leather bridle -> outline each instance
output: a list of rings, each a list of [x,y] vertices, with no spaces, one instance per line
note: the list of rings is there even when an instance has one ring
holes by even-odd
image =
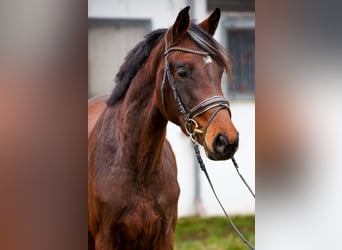
[[[191,108],[190,109],[184,105],[176,87],[175,80],[172,74],[167,58],[170,52],[177,51],[210,57],[209,53],[204,51],[180,47],[172,47],[165,50],[164,55],[164,62],[165,66],[163,78],[161,86],[161,97],[163,109],[164,112],[167,116],[167,109],[165,99],[165,92],[166,78],[169,83],[173,93],[174,99],[179,111],[182,115],[184,119],[185,126],[185,130],[193,142],[198,142],[197,135],[203,135],[203,146],[208,148],[205,142],[205,138],[206,132],[211,122],[219,111],[222,109],[227,109],[230,116],[231,114],[229,103],[223,96],[212,96],[200,102]],[[198,124],[195,119],[196,117],[201,115],[206,112],[212,108],[216,108],[214,112],[211,115],[208,121],[203,130],[199,129]],[[209,57],[206,61],[212,61]]]
[[[204,173],[213,192],[215,197],[229,222],[232,226],[233,229],[248,247],[253,250],[255,249],[240,232],[233,222],[220,201],[216,193],[199,151],[197,135],[202,135],[203,146],[208,149],[205,140],[205,134],[210,124],[218,112],[222,109],[227,109],[231,117],[231,113],[229,103],[223,96],[212,96],[200,102],[190,109],[184,105],[178,92],[176,87],[175,80],[172,75],[170,67],[167,58],[168,54],[173,51],[177,51],[205,56],[209,57],[205,61],[210,62],[209,52],[179,47],[172,47],[164,51],[164,60],[165,66],[163,78],[161,86],[161,97],[164,114],[167,116],[167,109],[165,99],[165,92],[166,78],[167,78],[172,90],[174,97],[174,99],[179,111],[183,116],[185,124],[185,130],[191,139],[198,163],[201,169]],[[213,108],[216,108],[209,118],[203,130],[199,129],[195,118]],[[254,197],[255,195],[238,170],[238,166],[233,156],[232,158],[233,163],[240,177]]]

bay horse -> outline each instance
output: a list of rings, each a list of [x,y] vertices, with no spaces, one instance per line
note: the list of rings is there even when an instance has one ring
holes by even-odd
[[[221,87],[221,78],[224,71],[231,73],[230,61],[224,49],[213,37],[220,18],[220,10],[216,9],[210,16],[197,25],[190,21],[189,6],[180,11],[173,25],[168,29],[162,29],[151,32],[134,48],[128,54],[116,77],[116,85],[111,96],[98,96],[88,101],[88,249],[168,250],[174,247],[174,235],[177,219],[177,208],[180,189],[177,180],[176,158],[166,137],[166,128],[169,120],[174,123],[195,142],[203,145],[206,155],[212,160],[223,160],[231,158],[238,148],[238,131],[232,123],[229,104],[224,98]]]

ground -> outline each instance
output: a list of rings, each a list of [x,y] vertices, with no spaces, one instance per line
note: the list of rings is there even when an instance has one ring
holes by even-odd
[[[242,250],[249,249],[233,230],[231,226],[228,222],[225,217],[197,218],[199,217],[188,217],[178,219],[175,237],[175,250]],[[255,218],[253,214],[249,216],[233,216],[232,219],[235,224],[240,231],[252,245],[255,245]]]

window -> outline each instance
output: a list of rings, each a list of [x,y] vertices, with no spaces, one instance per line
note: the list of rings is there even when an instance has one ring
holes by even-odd
[[[254,14],[234,14],[234,15],[225,17],[224,21],[222,22],[223,26],[222,43],[229,52],[232,59],[232,64],[233,78],[227,79],[228,83],[224,89],[228,98],[232,100],[254,100],[255,82],[255,19]]]
[[[229,81],[228,88],[228,94],[231,98],[238,99],[249,99],[254,96],[255,84],[255,34],[254,29],[233,29],[227,31],[228,49],[232,57],[232,64],[233,78]]]
[[[151,30],[151,21],[148,19],[102,19],[90,18],[88,26],[88,97],[106,93],[111,93],[115,84],[114,80],[117,73],[127,54],[136,44],[142,40],[145,34]]]

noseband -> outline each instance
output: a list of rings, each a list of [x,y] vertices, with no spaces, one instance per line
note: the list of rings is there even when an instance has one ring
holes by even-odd
[[[229,103],[223,96],[213,96],[206,99],[197,104],[190,109],[184,105],[178,92],[176,87],[175,80],[172,74],[167,58],[168,54],[173,51],[178,51],[193,54],[206,56],[206,62],[211,62],[210,56],[208,52],[197,50],[179,47],[172,47],[165,50],[164,55],[164,62],[165,66],[163,78],[161,86],[161,97],[163,108],[164,113],[167,114],[167,111],[165,99],[165,90],[166,78],[167,78],[172,90],[174,97],[174,99],[179,111],[183,116],[185,124],[185,130],[193,142],[197,142],[197,135],[200,134],[203,136],[203,145],[207,147],[205,139],[206,132],[211,122],[219,111],[222,109],[227,109],[231,117],[231,113]],[[206,125],[203,130],[199,130],[198,124],[195,119],[196,117],[201,115],[211,109],[216,107],[215,111],[211,115]]]

